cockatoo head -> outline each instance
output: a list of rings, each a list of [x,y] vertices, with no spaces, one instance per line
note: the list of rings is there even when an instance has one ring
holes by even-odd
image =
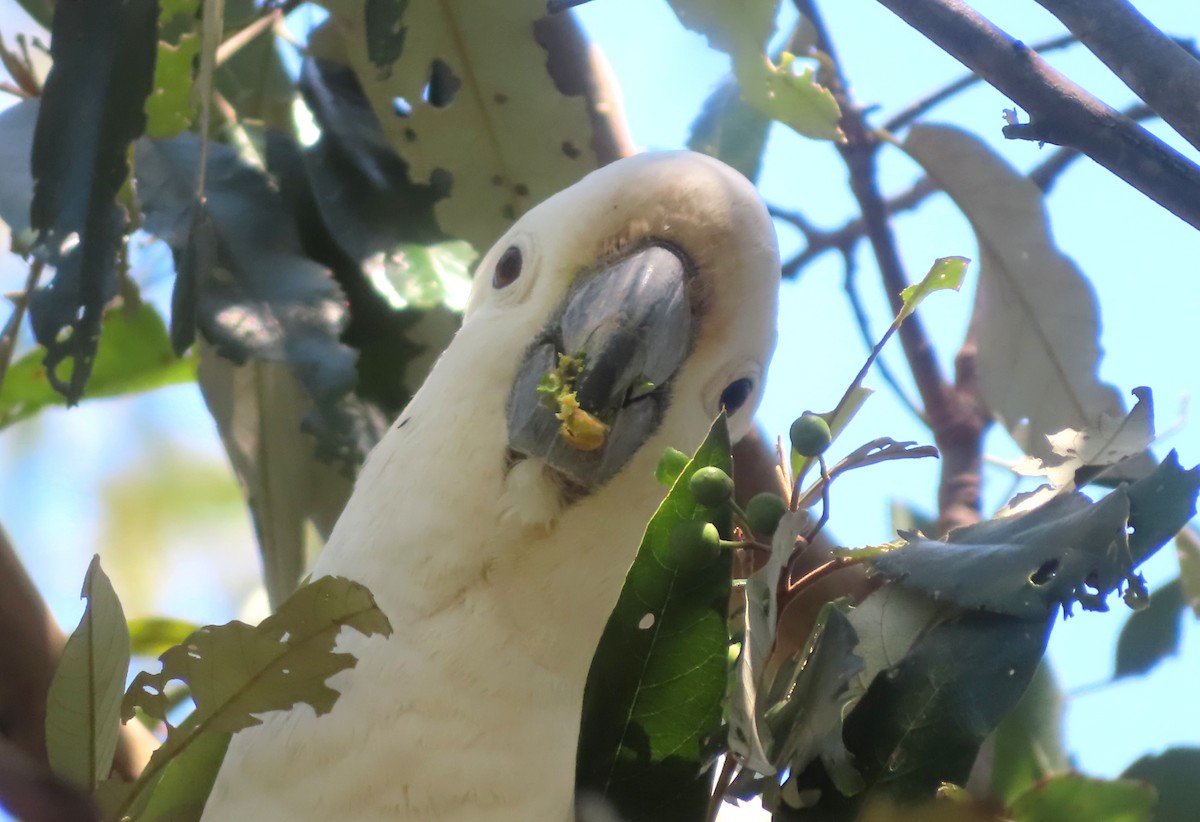
[[[752,185],[741,175],[713,158],[689,152],[642,154],[604,167],[525,214],[479,263],[462,330],[500,320],[513,329],[527,329],[523,338],[505,340],[524,347],[507,401],[508,483],[542,502],[523,506],[522,520],[552,520],[556,506],[545,502],[548,495],[564,506],[610,481],[669,419],[677,448],[694,448],[720,409],[725,406],[734,438],[748,431],[774,344],[780,259],[768,213]]]

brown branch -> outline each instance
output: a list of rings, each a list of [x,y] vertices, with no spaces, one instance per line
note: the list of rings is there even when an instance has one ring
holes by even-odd
[[[34,261],[30,267],[23,290],[13,298],[13,310],[0,334],[0,389],[3,385],[15,350],[21,326],[32,294],[37,285],[45,265],[43,261]]]
[[[0,734],[39,763],[48,764],[46,749],[45,722],[48,690],[66,639],[21,563],[4,530],[0,526]],[[132,779],[139,774],[158,742],[139,722],[122,726],[113,768],[123,778]]]
[[[1039,4],[1060,20],[1081,42],[1167,123],[1195,148],[1200,149],[1200,61],[1160,30],[1126,0],[1036,0]]]
[[[1166,144],[1062,75],[1024,44],[1009,36],[960,0],[878,0],[884,5],[959,61],[976,72],[1030,114],[1030,123],[1005,125],[1003,135],[1011,139],[1025,139],[1077,149],[1194,227],[1200,228],[1200,169]]]

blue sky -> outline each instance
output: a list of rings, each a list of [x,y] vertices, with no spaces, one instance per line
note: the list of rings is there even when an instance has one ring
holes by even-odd
[[[54,411],[0,435],[0,516],[64,626],[77,621],[79,584],[92,552],[101,550],[131,613],[163,611],[199,621],[223,621],[242,610],[258,569],[247,519],[238,509],[215,432],[194,387],[183,386],[140,398],[88,404],[70,412]],[[1063,176],[1048,203],[1055,237],[1094,282],[1104,322],[1101,377],[1124,391],[1143,384],[1154,388],[1161,430],[1177,419],[1183,399],[1200,388],[1192,322],[1200,303],[1200,234],[1085,160]],[[728,59],[679,26],[663,0],[596,0],[579,11],[587,29],[603,48],[622,87],[633,138],[644,149],[680,148],[705,96],[728,68]],[[843,296],[841,262],[830,255],[784,287],[780,342],[760,420],[769,432],[784,432],[800,410],[831,408],[866,354]],[[1084,771],[1111,776],[1142,753],[1179,743],[1200,744],[1200,710],[1188,694],[1200,668],[1200,630],[1187,620],[1183,656],[1165,663],[1148,676],[1078,695],[1066,715],[1069,741]],[[959,75],[960,67],[872,0],[843,0],[823,5],[858,100],[887,112]],[[835,227],[854,212],[843,168],[833,148],[804,140],[777,126],[772,134],[760,188],[768,201],[800,210],[821,226]],[[849,475],[835,487],[831,528],[845,545],[879,542],[890,538],[889,505],[896,499],[931,511],[938,466],[907,462]],[[180,526],[121,533],[111,510],[114,496],[165,465],[225,482],[212,508],[188,509]],[[1058,626],[1050,655],[1068,692],[1085,688],[1108,677],[1115,638],[1127,611],[1117,602],[1111,615],[1085,614]],[[969,227],[942,196],[897,221],[903,257],[915,277],[935,258],[952,254],[978,257]],[[1003,141],[1001,111],[1011,102],[982,85],[931,116],[979,133],[1017,168],[1029,169],[1045,155],[1036,145]],[[880,435],[929,442],[928,435],[874,375],[867,382],[879,390],[846,434],[846,448]],[[936,295],[920,311],[948,365],[966,328],[974,270],[962,295]],[[992,0],[973,4],[999,25],[1030,43],[1059,31],[1056,22],[1033,3]],[[1132,100],[1132,95],[1080,47],[1053,57],[1055,64],[1118,107]],[[1146,0],[1138,7],[1168,32],[1196,36],[1200,23],[1191,4]],[[155,577],[132,558],[146,556],[145,546],[119,545],[118,533],[165,543],[152,546],[165,580],[153,597],[137,592],[139,581]],[[868,254],[860,255],[860,283],[875,328],[882,330],[889,320]],[[1179,448],[1185,465],[1200,461],[1200,428],[1186,420],[1161,446]],[[887,151],[880,176],[888,190],[898,190],[919,173],[899,152]],[[1168,549],[1144,567],[1151,587],[1174,576],[1176,563]],[[986,475],[989,504],[997,506],[1010,485],[1004,470],[994,467]],[[1003,432],[995,431],[987,443],[989,453],[1010,459],[1015,453]],[[0,290],[17,291],[19,269],[0,263]],[[13,1],[0,2],[0,30],[11,44]],[[797,250],[797,238],[783,228],[779,235],[785,256]],[[905,369],[896,349],[886,355],[899,374]]]

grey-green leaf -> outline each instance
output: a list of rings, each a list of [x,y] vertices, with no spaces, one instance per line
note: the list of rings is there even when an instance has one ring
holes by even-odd
[[[109,580],[100,567],[99,557],[95,555],[88,569],[81,594],[87,601],[80,623],[67,642],[52,680],[47,698],[46,736],[49,761],[55,773],[81,788],[91,790],[110,773],[119,735],[121,699],[130,657],[130,637],[120,602]]]

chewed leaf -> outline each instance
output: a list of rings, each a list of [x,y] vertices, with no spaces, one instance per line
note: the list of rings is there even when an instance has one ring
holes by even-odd
[[[981,609],[1027,618],[1044,617],[1060,605],[1069,610],[1074,601],[1091,610],[1106,610],[1105,599],[1127,579],[1135,567],[1175,534],[1194,514],[1200,469],[1182,470],[1173,452],[1152,475],[1132,485],[1118,488],[1096,504],[1078,493],[1062,495],[1027,513],[985,522],[952,531],[945,543],[906,533],[907,545],[864,559],[873,570],[887,578],[965,608]]]
[[[300,703],[311,705],[318,715],[328,713],[341,694],[325,683],[334,674],[354,667],[358,660],[350,653],[334,652],[334,642],[344,626],[368,635],[391,635],[391,626],[365,586],[343,578],[325,576],[299,589],[256,628],[237,621],[221,626],[206,626],[160,656],[162,669],[159,673],[141,672],[135,677],[121,705],[123,716],[131,718],[136,707],[165,722],[168,703],[166,688],[173,679],[187,682],[196,708],[179,726],[169,727],[166,741],[154,754],[132,790],[118,796],[112,816],[116,817],[144,806],[154,788],[172,763],[201,739],[212,739],[213,734],[226,734],[261,723],[256,714],[289,709]]]
[[[100,567],[99,557],[95,555],[87,571],[82,593],[87,602],[81,621],[65,646],[47,695],[46,736],[49,761],[55,773],[79,787],[90,790],[110,773],[119,734],[121,694],[130,660],[130,639],[122,607],[108,578]]]
[[[902,290],[901,296],[904,303],[898,319],[907,318],[929,294],[941,290],[960,290],[966,269],[971,260],[964,257],[952,256],[937,259],[921,281]]]
[[[1030,510],[1058,494],[1069,492],[1094,480],[1122,461],[1142,454],[1154,438],[1152,393],[1149,388],[1140,387],[1132,390],[1137,402],[1132,410],[1125,416],[1102,415],[1094,427],[1081,430],[1067,429],[1046,437],[1055,458],[1026,457],[1013,468],[1020,475],[1045,477],[1050,486],[1016,498],[1001,512],[1002,516]]]

